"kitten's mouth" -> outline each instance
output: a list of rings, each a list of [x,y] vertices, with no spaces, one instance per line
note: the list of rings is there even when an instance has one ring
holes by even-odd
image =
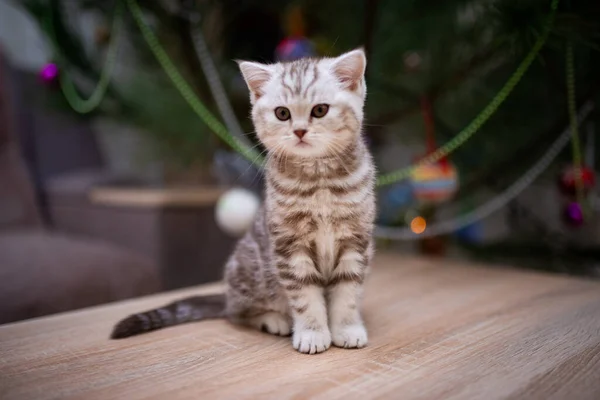
[[[301,140],[297,142],[295,146],[298,147],[303,148],[312,146],[310,144],[304,141]]]

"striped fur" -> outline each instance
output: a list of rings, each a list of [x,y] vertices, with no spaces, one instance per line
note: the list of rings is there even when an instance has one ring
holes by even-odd
[[[132,315],[122,320],[114,327],[111,338],[116,339],[128,337],[134,335],[184,323],[214,318],[221,318],[225,316],[224,311],[225,299],[225,295],[214,295],[210,296],[197,296],[177,301],[160,308]]]
[[[197,303],[198,314],[179,319],[177,312],[180,302],[167,307],[130,317],[120,324],[122,336],[143,332],[163,325],[168,326],[201,318],[225,315],[233,322],[247,325],[278,335],[293,335],[293,347],[304,353],[319,353],[333,345],[350,348],[366,346],[367,334],[359,311],[362,288],[373,254],[372,230],[375,216],[374,171],[373,162],[361,135],[365,86],[363,75],[366,61],[360,49],[333,59],[305,59],[293,62],[270,65],[243,62],[239,65],[251,91],[252,115],[258,136],[268,151],[265,201],[252,227],[238,243],[225,268],[226,292],[224,310],[215,309],[215,302]],[[328,104],[329,112],[319,119],[311,114],[311,108],[318,104]],[[273,114],[276,107],[287,107],[292,115],[289,120],[281,121]],[[293,132],[299,128],[307,131],[301,139]]]

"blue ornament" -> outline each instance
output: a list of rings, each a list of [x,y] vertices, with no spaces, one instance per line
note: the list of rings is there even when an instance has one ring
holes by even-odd
[[[455,236],[460,240],[467,243],[480,243],[482,239],[482,225],[480,222],[476,222],[459,229],[455,232]]]
[[[413,196],[413,191],[411,185],[406,180],[391,187],[383,193],[379,198],[380,198],[378,206],[379,210],[379,221],[382,223],[392,223],[398,219],[398,217],[404,209],[411,205],[414,199]]]
[[[413,190],[410,184],[403,182],[393,186],[388,193],[388,196],[392,204],[397,207],[403,207],[407,205],[412,202],[413,198]]]

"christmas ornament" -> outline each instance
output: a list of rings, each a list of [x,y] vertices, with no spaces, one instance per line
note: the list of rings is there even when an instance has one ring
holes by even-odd
[[[245,189],[235,188],[228,191],[221,196],[216,205],[215,215],[218,226],[227,233],[233,236],[241,236],[248,230],[253,222],[260,205],[260,200],[254,193]]]
[[[439,162],[438,163],[426,164],[418,166],[414,169],[410,177],[413,190],[413,194],[416,199],[422,202],[429,203],[440,203],[451,199],[458,190],[458,174],[456,168],[448,162],[445,163]]]
[[[440,203],[448,200],[454,196],[458,189],[458,173],[455,167],[449,162],[447,158],[443,158],[437,162],[419,165],[413,169],[410,178],[414,193],[414,197],[422,202],[431,204]],[[425,127],[427,154],[433,153],[436,148],[434,133],[434,125],[432,108],[429,99],[424,95],[421,100],[421,108]]]
[[[391,204],[396,207],[404,207],[412,201],[413,196],[412,189],[411,185],[404,182],[394,185],[388,192],[388,197]]]
[[[560,180],[560,187],[565,194],[577,200],[567,204],[563,212],[563,216],[566,223],[572,226],[581,226],[584,222],[584,209],[583,204],[587,204],[587,192],[594,186],[594,175],[593,171],[582,165],[582,157],[579,133],[579,123],[576,110],[577,104],[575,90],[575,79],[574,56],[572,43],[569,41],[567,44],[567,100],[571,130],[571,138],[573,165],[567,168],[563,173]]]
[[[583,225],[584,219],[583,210],[580,204],[576,202],[569,202],[565,207],[563,211],[563,215],[565,222],[571,226],[576,227]]]
[[[58,66],[54,63],[47,63],[41,68],[39,75],[43,83],[49,85],[54,84],[57,80],[60,72]]]
[[[288,37],[282,40],[277,47],[275,52],[276,58],[280,61],[291,61],[305,57],[314,56],[316,53],[314,44],[306,38],[305,27],[302,10],[298,5],[296,5],[291,7],[287,13],[286,20],[286,30]]]
[[[280,61],[292,61],[301,58],[315,55],[315,48],[311,41],[303,37],[289,37],[282,40],[276,49],[276,58]]]
[[[483,224],[481,220],[478,220],[473,222],[458,229],[454,232],[454,236],[460,241],[466,243],[471,243],[473,244],[482,242],[483,238]],[[473,212],[475,207],[471,204],[471,200],[465,200],[460,206],[462,216],[463,215],[467,215]]]
[[[468,243],[480,243],[482,239],[482,224],[479,222],[477,222],[466,226],[456,231],[455,235],[457,239],[463,242]]]
[[[378,211],[380,222],[387,224],[392,224],[397,221],[398,217],[413,201],[412,185],[406,181],[402,181],[392,186],[388,189],[382,192],[380,196],[379,207],[379,211]]]
[[[595,182],[595,178],[594,171],[588,167],[582,166],[579,170],[579,176],[577,173],[578,169],[574,166],[568,166],[561,174],[559,181],[559,187],[562,193],[568,196],[575,196],[577,193],[577,181],[579,178],[583,186],[583,194],[587,194],[592,187],[593,189]]]

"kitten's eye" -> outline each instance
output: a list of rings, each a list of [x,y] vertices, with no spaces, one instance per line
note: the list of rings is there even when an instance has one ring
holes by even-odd
[[[311,114],[313,117],[320,118],[324,117],[327,113],[330,107],[326,104],[319,104],[315,106],[311,109]]]
[[[275,110],[275,114],[278,119],[282,121],[285,121],[290,119],[291,118],[291,114],[289,109],[285,107],[277,107]]]

